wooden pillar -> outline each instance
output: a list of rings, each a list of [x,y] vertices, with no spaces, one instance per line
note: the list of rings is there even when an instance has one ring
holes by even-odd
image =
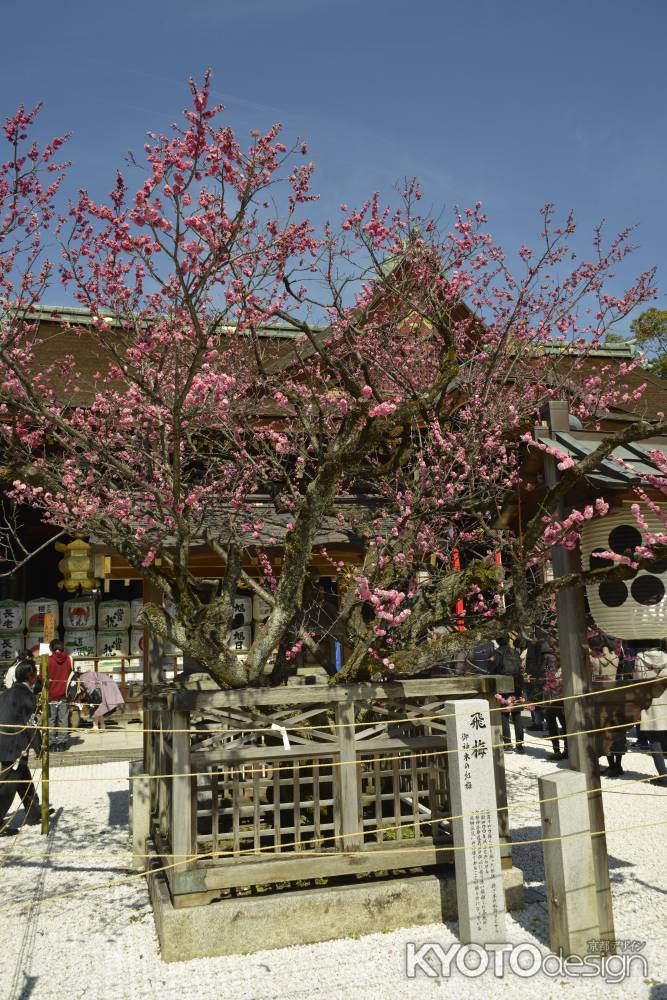
[[[583,773],[587,782],[591,832],[597,835],[592,838],[597,893],[598,919],[601,939],[611,942],[615,939],[613,911],[609,875],[609,862],[606,841],[604,811],[600,782],[597,741],[595,734],[572,737],[568,734],[594,728],[591,722],[589,698],[577,697],[590,691],[590,673],[586,649],[586,629],[584,587],[579,585],[560,590],[557,595],[558,630],[570,767]],[[580,559],[578,550],[569,550],[557,545],[552,550],[553,573],[555,578],[580,571]],[[569,432],[569,415],[567,402],[551,402],[549,406],[549,418],[552,434],[561,431]],[[545,456],[545,474],[547,486],[551,488],[557,484],[559,477],[556,461],[552,456]],[[566,504],[561,503],[555,514],[560,521],[567,516]]]
[[[170,839],[175,873],[181,872],[193,867],[194,862],[187,860],[196,854],[196,788],[193,796],[193,782],[197,781],[191,774],[190,735],[190,713],[174,712],[170,714],[173,727],[172,737],[173,755],[173,765]],[[217,817],[212,818],[217,822]]]
[[[143,677],[144,689],[149,689],[161,682],[162,672],[162,646],[160,640],[152,635],[148,627],[144,624],[143,631]],[[144,771],[148,774],[153,773],[157,754],[156,743],[159,736],[151,731],[156,729],[157,713],[144,709],[143,714],[144,735],[143,740],[143,757]],[[152,583],[143,579],[143,599],[144,603],[162,604],[162,594]]]
[[[359,778],[356,750],[354,702],[336,704],[335,715],[340,753],[341,765],[338,769],[339,775],[336,786],[335,807],[335,832],[337,846],[345,850],[358,850],[363,846],[363,834],[361,833],[362,815],[359,808]]]
[[[153,774],[161,777],[151,777],[151,795],[155,797],[154,802],[156,814],[156,820],[161,842],[167,842],[170,834],[169,825],[169,803],[170,779],[162,776],[173,772],[173,759],[167,755],[165,747],[167,737],[171,734],[164,728],[170,725],[171,714],[165,710],[161,710],[153,714],[158,732],[154,733],[155,740],[154,744],[155,754],[154,758],[155,770]]]
[[[148,866],[147,845],[150,835],[151,809],[150,802],[151,782],[150,778],[144,771],[140,761],[130,761],[129,766],[130,787],[129,800],[129,821],[133,860],[133,867],[144,871]]]

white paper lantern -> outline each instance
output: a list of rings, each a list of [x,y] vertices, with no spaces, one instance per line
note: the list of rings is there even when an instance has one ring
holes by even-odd
[[[143,627],[139,620],[139,616],[143,609],[143,598],[137,598],[132,600],[131,605],[131,625],[133,628],[138,627]]]
[[[67,651],[73,658],[92,657],[96,656],[96,634],[94,629],[85,629],[77,628],[77,629],[65,632],[64,640],[64,644]]]
[[[667,559],[661,559],[649,570],[639,570],[630,579],[606,581],[586,588],[591,613],[598,627],[611,636],[628,640],[659,639],[667,637]],[[596,557],[597,552],[609,551],[632,557],[637,546],[645,544],[644,536],[631,511],[625,508],[585,523],[581,537],[582,566],[584,570],[608,567],[614,565],[610,560]],[[650,510],[641,508],[650,532],[666,532],[662,523]]]
[[[249,649],[252,641],[252,628],[249,624],[233,630],[230,637],[229,648],[234,649],[239,652]]]
[[[0,633],[10,632],[13,633],[22,633],[25,627],[25,603],[23,602],[8,599],[0,601]]]
[[[130,628],[131,614],[130,603],[127,601],[115,600],[100,601],[98,613],[98,628],[105,631],[118,631]]]
[[[49,614],[53,615],[55,628],[57,628],[60,621],[58,601],[48,598],[39,598],[27,602],[26,607],[26,626],[28,631],[38,633],[43,636],[44,615]]]
[[[94,629],[96,623],[95,604],[94,598],[86,597],[64,600],[63,607],[63,623],[66,630],[83,629]]]
[[[128,630],[122,631],[99,630],[97,634],[97,653],[99,657],[114,656],[127,656],[129,653],[129,639]]]

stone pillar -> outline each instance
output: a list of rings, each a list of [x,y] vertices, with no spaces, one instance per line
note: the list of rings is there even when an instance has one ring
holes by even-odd
[[[592,720],[591,699],[581,696],[590,693],[590,671],[587,661],[584,586],[578,585],[558,590],[556,597],[560,658],[563,682],[565,720],[568,734],[583,733],[578,736],[567,735],[570,767],[585,774],[590,794],[587,798],[591,830],[596,833],[593,843],[593,852],[597,890],[598,920],[601,939],[611,943],[615,936],[603,800],[601,791],[598,755],[599,751],[596,735],[586,731],[597,727]],[[579,552],[556,545],[552,550],[552,564],[555,578],[581,571]],[[554,440],[558,432],[569,432],[569,417],[567,401],[558,401],[549,403],[549,422]],[[546,454],[544,464],[546,485],[550,490],[557,485],[560,478],[555,459]],[[555,513],[560,521],[570,513],[566,501],[560,503]]]
[[[562,770],[538,779],[541,810],[546,890],[549,910],[550,946],[554,953],[584,956],[589,952],[588,941],[600,939],[595,871],[588,804],[586,775],[578,771]]]
[[[446,701],[447,746],[448,752],[448,767],[453,836],[460,941],[465,944],[501,943],[506,941],[505,918],[505,900],[501,868],[501,858],[492,744],[492,730],[488,702],[483,699]]]

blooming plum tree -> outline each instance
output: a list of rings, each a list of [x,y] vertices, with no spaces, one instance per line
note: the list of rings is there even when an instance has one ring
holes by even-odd
[[[621,384],[631,362],[613,384],[583,371],[582,360],[612,326],[653,295],[653,273],[644,273],[619,297],[607,291],[608,278],[631,250],[629,229],[605,245],[598,229],[591,260],[579,260],[573,250],[574,219],[557,226],[552,206],[542,209],[539,249],[521,247],[515,269],[489,234],[481,205],[456,213],[446,233],[420,209],[421,191],[415,182],[406,183],[396,208],[383,207],[377,195],[316,232],[308,217],[313,170],[305,144],[286,148],[278,125],[253,133],[244,148],[211,100],[209,76],[191,87],[192,105],[168,135],[149,134],[137,187],[119,172],[108,200],[98,202],[83,190],[58,222],[61,281],[94,318],[88,330],[99,359],[94,385],[86,382],[74,356],[37,371],[35,306],[52,274],[53,261],[34,271],[62,173],[52,162],[58,139],[39,154],[26,135],[33,118],[21,112],[4,127],[13,154],[0,173],[2,319],[0,329],[2,430],[15,500],[41,510],[47,523],[94,537],[120,554],[164,596],[143,609],[150,629],[194,658],[223,686],[259,685],[277,654],[289,661],[305,646],[317,651],[326,631],[311,615],[309,570],[315,553],[328,561],[339,595],[334,628],[348,649],[343,679],[415,671],[443,661],[453,648],[535,622],[553,595],[554,584],[538,581],[551,544],[575,537],[588,509],[555,520],[563,490],[591,471],[618,443],[662,433],[667,424],[646,418],[603,442],[594,456],[574,464],[561,455],[562,483],[546,493],[523,531],[503,515],[521,485],[528,435],[547,401],[566,397],[581,420],[595,422],[629,390]],[[254,590],[269,608],[244,658],[229,649],[238,588]],[[189,560],[192,545],[205,543],[223,561],[225,574],[212,598],[204,600]],[[361,557],[354,566],[327,550],[326,533],[358,540]],[[278,322],[296,334],[289,342],[265,340],[261,330]],[[53,184],[43,187],[38,163],[55,172]],[[602,500],[589,516],[604,516]]]

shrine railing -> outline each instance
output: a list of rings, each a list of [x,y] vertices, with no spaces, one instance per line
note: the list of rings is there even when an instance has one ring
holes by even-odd
[[[237,888],[386,871],[423,869],[452,862],[445,700],[485,697],[496,708],[495,692],[511,689],[512,681],[502,677],[451,677],[382,684],[322,685],[228,691],[193,691],[175,687],[144,696],[145,767],[151,791],[151,836],[175,905],[201,904]],[[503,864],[511,865],[500,712],[493,712],[489,752],[493,753]]]

